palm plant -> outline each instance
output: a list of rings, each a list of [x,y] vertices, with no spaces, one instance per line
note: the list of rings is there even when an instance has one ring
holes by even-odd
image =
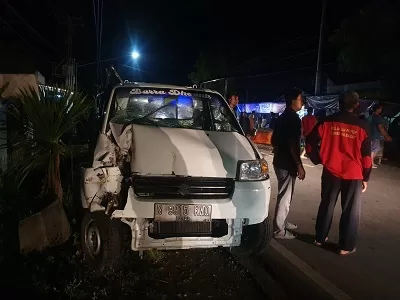
[[[12,102],[13,105],[8,105],[8,110],[16,122],[16,127],[9,138],[12,149],[12,156],[9,171],[15,174],[20,186],[30,173],[41,168],[45,170],[45,177],[42,191],[44,196],[56,197],[56,200],[62,201],[63,194],[63,190],[61,182],[60,165],[61,157],[71,155],[74,149],[73,147],[66,144],[61,140],[63,136],[73,130],[78,123],[88,116],[92,103],[83,93],[73,91],[68,89],[50,88],[40,88],[37,90],[32,87],[20,91],[19,95]]]

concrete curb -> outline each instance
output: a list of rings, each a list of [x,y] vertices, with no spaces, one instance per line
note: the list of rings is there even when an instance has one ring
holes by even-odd
[[[236,256],[233,256],[237,262],[245,268],[253,277],[261,289],[268,299],[275,300],[288,300],[289,298],[287,294],[284,290],[282,286],[277,282],[259,262],[253,258],[244,258]]]
[[[273,239],[269,248],[259,257],[260,262],[264,263],[266,269],[270,271],[285,287],[285,291],[289,294],[291,299],[321,299],[344,300],[353,299],[312,268],[306,263],[286,248]]]

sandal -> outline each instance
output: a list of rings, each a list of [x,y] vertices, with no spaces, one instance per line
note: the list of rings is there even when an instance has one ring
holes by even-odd
[[[356,248],[354,248],[354,249],[350,251],[339,249],[338,254],[341,256],[346,256],[356,253]]]
[[[275,234],[274,233],[274,238],[277,239],[287,239],[287,240],[291,239],[295,239],[297,236],[289,231],[287,230],[282,231],[284,232],[279,232]]]
[[[320,243],[315,240],[314,243],[315,246],[320,247],[324,244],[322,243]],[[324,242],[327,242],[328,241],[328,237],[326,237]]]

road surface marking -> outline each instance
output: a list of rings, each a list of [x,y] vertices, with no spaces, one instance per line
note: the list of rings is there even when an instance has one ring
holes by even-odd
[[[337,287],[327,279],[313,269],[306,263],[286,248],[273,239],[271,242],[271,246],[286,259],[292,264],[300,270],[335,299],[340,300],[347,300],[352,299],[351,297]]]

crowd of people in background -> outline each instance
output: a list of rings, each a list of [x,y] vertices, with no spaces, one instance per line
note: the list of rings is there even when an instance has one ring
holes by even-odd
[[[273,128],[272,141],[274,157],[273,163],[278,182],[278,194],[274,220],[274,237],[278,239],[292,239],[296,238],[294,231],[298,226],[287,220],[295,186],[296,179],[303,180],[307,176],[301,159],[310,158],[313,164],[323,164],[323,171],[321,181],[321,201],[316,219],[314,245],[320,247],[327,241],[335,206],[341,192],[342,211],[339,232],[338,254],[343,256],[355,253],[360,216],[361,194],[366,191],[372,168],[377,168],[377,158],[379,163],[384,143],[394,144],[396,157],[400,150],[400,115],[396,117],[390,123],[382,117],[383,106],[376,102],[371,108],[368,116],[362,115],[356,116],[360,105],[359,95],[354,92],[344,92],[339,99],[339,111],[329,116],[323,115],[317,117],[311,107],[307,109],[307,115],[301,119],[298,113],[304,106],[305,102],[301,90],[295,88],[285,93],[286,107],[282,114],[259,114],[254,111],[249,114],[245,112],[237,113],[237,107],[239,100],[237,95],[231,95],[228,99],[229,105],[238,120],[245,134],[250,137],[260,128]],[[303,143],[304,150],[300,151]]]
[[[393,154],[400,152],[400,115],[390,121],[382,116],[383,109],[383,105],[379,103],[374,103],[367,114],[363,113],[359,115],[359,118],[367,122],[372,141],[371,143],[372,151],[373,168],[377,168],[382,161],[388,159],[400,159]],[[237,111],[237,106],[239,102],[239,98],[236,94],[232,94],[229,98],[229,103],[235,107],[235,114],[246,136],[254,136],[259,129],[269,129],[274,130],[276,121],[279,116],[279,113],[257,113],[255,110],[250,113]],[[302,134],[301,143],[302,149],[301,158],[306,160],[305,142],[306,136],[310,133],[312,128],[316,125],[318,121],[323,120],[326,116],[326,111],[315,112],[313,108],[307,107],[307,115],[302,118]]]
[[[250,113],[245,112],[241,112],[239,118],[239,122],[243,129],[247,136],[248,135],[253,135],[257,129],[264,129],[268,128],[273,129],[276,120],[279,115],[280,114],[274,113],[257,113],[254,111]]]

